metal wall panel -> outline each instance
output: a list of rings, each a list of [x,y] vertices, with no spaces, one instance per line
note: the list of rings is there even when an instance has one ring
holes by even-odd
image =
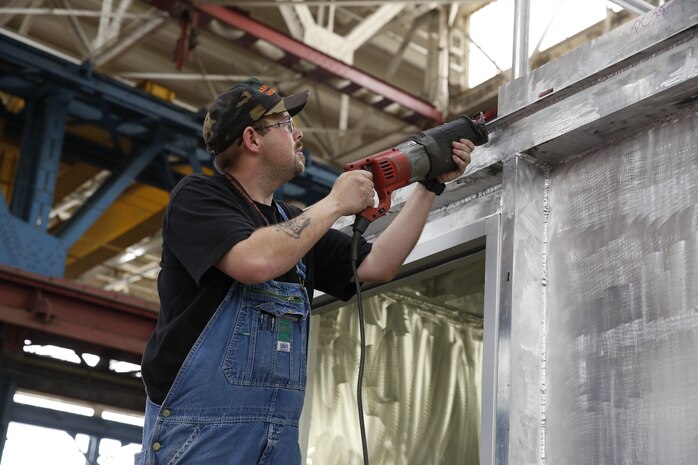
[[[680,465],[698,463],[698,182],[698,113],[693,113],[605,148],[550,172],[550,225],[547,330],[547,463],[572,465],[671,464]]]
[[[554,92],[543,98],[549,99],[564,91],[569,91],[586,79],[596,79],[601,74],[612,72],[620,67],[627,66],[627,61],[639,55],[653,53],[655,48],[667,45],[667,38],[694,26],[698,20],[698,0],[669,0],[661,6],[650,11],[557,59],[529,72],[525,79],[516,79],[499,89],[498,115],[506,115],[539,101],[543,92],[550,91]]]
[[[499,247],[491,247],[488,231],[488,257],[497,249],[497,283],[488,285],[498,295],[495,335],[483,346],[492,350],[482,371],[495,380],[482,386],[497,392],[483,392],[483,412],[494,412],[495,423],[481,423],[495,443],[483,441],[481,465],[698,464],[698,264],[698,110],[696,88],[698,81],[698,0],[672,0],[656,11],[663,15],[650,25],[648,14],[640,18],[637,43],[627,44],[628,36],[616,35],[612,42],[577,55],[576,67],[584,66],[587,53],[594,70],[544,101],[526,102],[526,107],[499,120],[488,144],[474,150],[473,161],[462,178],[452,184],[432,212],[422,242],[434,256],[448,254],[460,225],[477,224],[482,214],[499,227]],[[520,79],[521,88],[533,89],[539,76],[534,73]],[[393,198],[396,212],[403,205],[409,192],[406,188]],[[377,222],[370,233],[375,236],[386,224]],[[566,58],[556,69],[572,66]],[[450,238],[448,245],[438,243],[439,237]]]

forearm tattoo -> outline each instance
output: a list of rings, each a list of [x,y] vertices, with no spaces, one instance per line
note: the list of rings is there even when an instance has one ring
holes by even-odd
[[[285,222],[276,224],[276,229],[285,233],[295,239],[299,239],[303,231],[310,223],[310,218],[295,218],[289,220]]]

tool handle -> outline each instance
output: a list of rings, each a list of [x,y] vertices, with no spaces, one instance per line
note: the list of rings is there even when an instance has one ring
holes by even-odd
[[[365,223],[364,232],[369,223],[382,216],[391,208],[391,195],[393,191],[408,184],[410,179],[410,162],[404,154],[395,148],[391,148],[370,157],[345,165],[344,171],[363,169],[371,172],[375,190],[378,197],[378,205],[365,209],[357,215],[357,224],[362,217]]]
[[[441,174],[455,170],[456,166],[451,157],[452,151],[451,143],[460,139],[467,139],[477,146],[488,142],[488,135],[483,121],[476,122],[463,114],[452,121],[413,135],[410,139],[423,146],[430,160],[430,170],[425,179],[435,178]]]

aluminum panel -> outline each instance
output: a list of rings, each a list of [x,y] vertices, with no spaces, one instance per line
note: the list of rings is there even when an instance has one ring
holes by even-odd
[[[694,464],[698,459],[698,371],[695,364],[698,351],[698,156],[698,115],[694,112],[555,169],[551,174],[548,304],[547,375],[548,396],[547,439],[547,462],[574,465],[662,464],[667,465]]]
[[[648,51],[668,38],[698,23],[698,0],[670,0],[663,5],[629,22],[552,62],[538,68],[500,88],[498,103],[498,112],[500,116],[509,114],[541,99],[540,94],[552,88],[554,93],[544,98],[550,98],[560,91],[569,87],[597,73],[608,70],[640,52]]]
[[[502,234],[500,280],[499,336],[497,394],[496,441],[496,465],[533,465],[539,463],[540,442],[544,432],[541,420],[543,399],[541,395],[542,375],[541,355],[542,351],[542,325],[544,314],[542,289],[545,181],[545,173],[518,155],[504,164],[502,203]]]

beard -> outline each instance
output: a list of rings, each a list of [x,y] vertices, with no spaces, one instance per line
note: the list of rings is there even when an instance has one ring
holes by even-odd
[[[296,164],[296,168],[295,172],[294,177],[300,175],[304,172],[305,168],[306,159],[304,154],[301,151],[300,153],[297,157]]]
[[[294,149],[293,156],[293,160],[283,164],[284,165],[278,165],[274,170],[268,170],[262,175],[265,179],[265,182],[270,185],[277,186],[275,189],[290,181],[304,172],[305,168],[305,156]]]

